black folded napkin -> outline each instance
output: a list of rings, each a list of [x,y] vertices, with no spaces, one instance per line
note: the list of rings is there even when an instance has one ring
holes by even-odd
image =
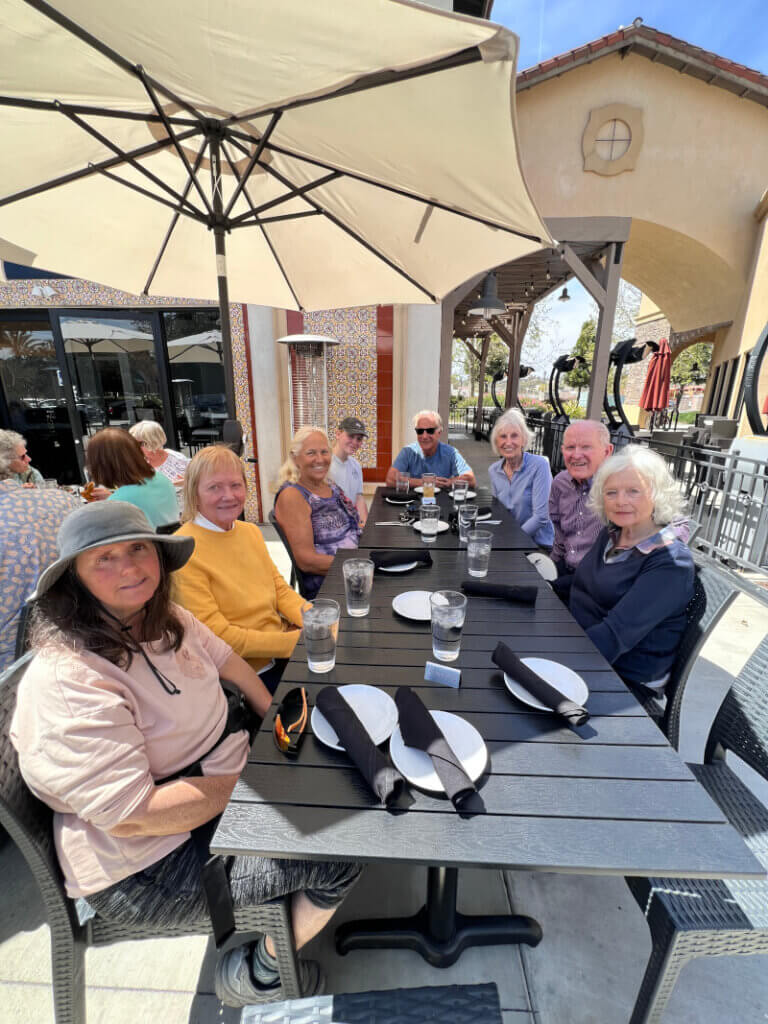
[[[341,744],[372,790],[383,803],[387,804],[401,796],[405,784],[402,777],[385,756],[375,745],[354,711],[336,687],[328,686],[318,693],[315,703],[336,733]]]
[[[457,535],[459,531],[458,520],[458,511],[454,510],[448,514],[448,521],[451,532]],[[485,516],[489,516],[492,514],[492,510],[491,506],[479,506],[477,516],[476,522],[480,524],[481,520],[480,517]]]
[[[530,605],[535,605],[538,589],[535,585],[523,586],[486,582],[481,580],[468,578],[462,581],[461,586],[463,592],[471,596],[480,596]]]
[[[381,492],[382,498],[386,498],[391,502],[407,504],[413,501],[419,500],[420,496],[412,491],[405,493],[399,492],[394,488],[383,488]]]
[[[520,684],[536,699],[545,704],[553,711],[575,726],[580,726],[586,723],[590,716],[586,709],[565,697],[558,689],[547,682],[523,663],[517,655],[503,642],[499,642],[492,656],[492,661],[504,672]]]
[[[374,562],[376,569],[403,565],[415,562],[422,563],[425,568],[431,566],[433,562],[430,552],[426,550],[376,550],[369,553],[370,560]]]
[[[423,751],[430,756],[437,774],[444,786],[446,793],[457,809],[461,809],[462,803],[476,793],[476,787],[464,770],[459,760],[420,697],[408,687],[402,686],[396,691],[395,700],[399,713],[399,726],[405,744]]]

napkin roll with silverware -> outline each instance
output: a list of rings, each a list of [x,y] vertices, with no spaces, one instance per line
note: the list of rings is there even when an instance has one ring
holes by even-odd
[[[462,591],[469,596],[480,596],[530,605],[535,605],[538,588],[532,585],[524,586],[487,582],[476,579],[467,578],[462,581],[461,586]]]
[[[403,565],[415,562],[420,563],[420,567],[430,567],[433,563],[432,556],[428,550],[375,550],[369,552],[369,557],[377,569]]]
[[[447,795],[457,809],[476,791],[476,787],[465,771],[460,761],[430,713],[418,695],[408,687],[402,686],[396,691],[395,700],[399,714],[399,727],[405,745],[424,751],[431,759],[437,774],[445,789]]]
[[[387,758],[375,745],[355,712],[335,686],[328,686],[318,693],[315,703],[337,734],[339,741],[370,787],[383,804],[387,804],[397,799],[404,789],[404,779]]]
[[[505,643],[499,641],[492,655],[492,661],[505,673],[526,689],[535,699],[540,701],[575,727],[586,723],[590,717],[586,709],[569,699],[558,689],[546,681],[526,665],[521,660]]]

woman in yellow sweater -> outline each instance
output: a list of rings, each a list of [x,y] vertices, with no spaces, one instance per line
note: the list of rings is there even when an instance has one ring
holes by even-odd
[[[230,646],[256,670],[271,693],[276,689],[286,661],[291,655],[299,636],[303,610],[311,606],[287,584],[270,558],[260,530],[256,525],[237,520],[245,505],[247,486],[242,462],[228,446],[215,445],[201,450],[193,457],[186,471],[184,486],[184,524],[177,533],[195,538],[194,552],[183,568],[174,574],[177,600]]]

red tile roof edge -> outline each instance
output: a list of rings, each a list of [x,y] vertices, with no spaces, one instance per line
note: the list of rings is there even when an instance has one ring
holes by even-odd
[[[621,41],[629,46],[635,41],[644,40],[660,44],[679,53],[681,59],[692,58],[711,66],[714,73],[722,71],[768,90],[768,75],[725,58],[645,25],[636,26],[632,25],[615,31],[598,39],[556,56],[518,73],[517,80],[518,87],[529,85],[556,68],[574,68],[599,56],[601,51],[612,52]]]

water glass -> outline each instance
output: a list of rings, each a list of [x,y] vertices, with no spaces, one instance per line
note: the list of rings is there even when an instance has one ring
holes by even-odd
[[[473,530],[468,532],[467,550],[469,575],[473,577],[485,577],[488,571],[492,542],[492,532],[484,530]]]
[[[347,610],[348,614],[353,617],[363,617],[369,613],[375,563],[369,559],[356,558],[347,560],[343,564],[343,572]]]
[[[456,660],[460,652],[461,638],[466,613],[467,599],[464,594],[454,591],[436,591],[430,597],[433,654],[438,660],[448,662]]]
[[[434,504],[422,504],[420,507],[420,523],[422,540],[426,543],[431,543],[435,541],[438,531],[438,526],[440,518],[440,509],[438,505]]]
[[[453,482],[453,496],[454,508],[457,509],[467,500],[468,482],[469,481],[458,479]]]
[[[58,489],[58,482],[56,478],[44,478],[42,484],[42,489]]]
[[[458,508],[459,542],[463,544],[467,543],[468,533],[474,529],[478,513],[478,506],[474,504],[465,503]]]
[[[397,473],[395,480],[395,489],[398,494],[406,494],[409,492],[410,484],[410,479],[408,474]]]
[[[427,499],[434,500],[435,496],[436,474],[424,473],[422,479],[422,490],[423,498]]]
[[[306,649],[309,671],[316,673],[325,673],[331,671],[335,666],[340,610],[339,604],[331,599],[316,598],[311,607],[303,612],[303,635]]]

